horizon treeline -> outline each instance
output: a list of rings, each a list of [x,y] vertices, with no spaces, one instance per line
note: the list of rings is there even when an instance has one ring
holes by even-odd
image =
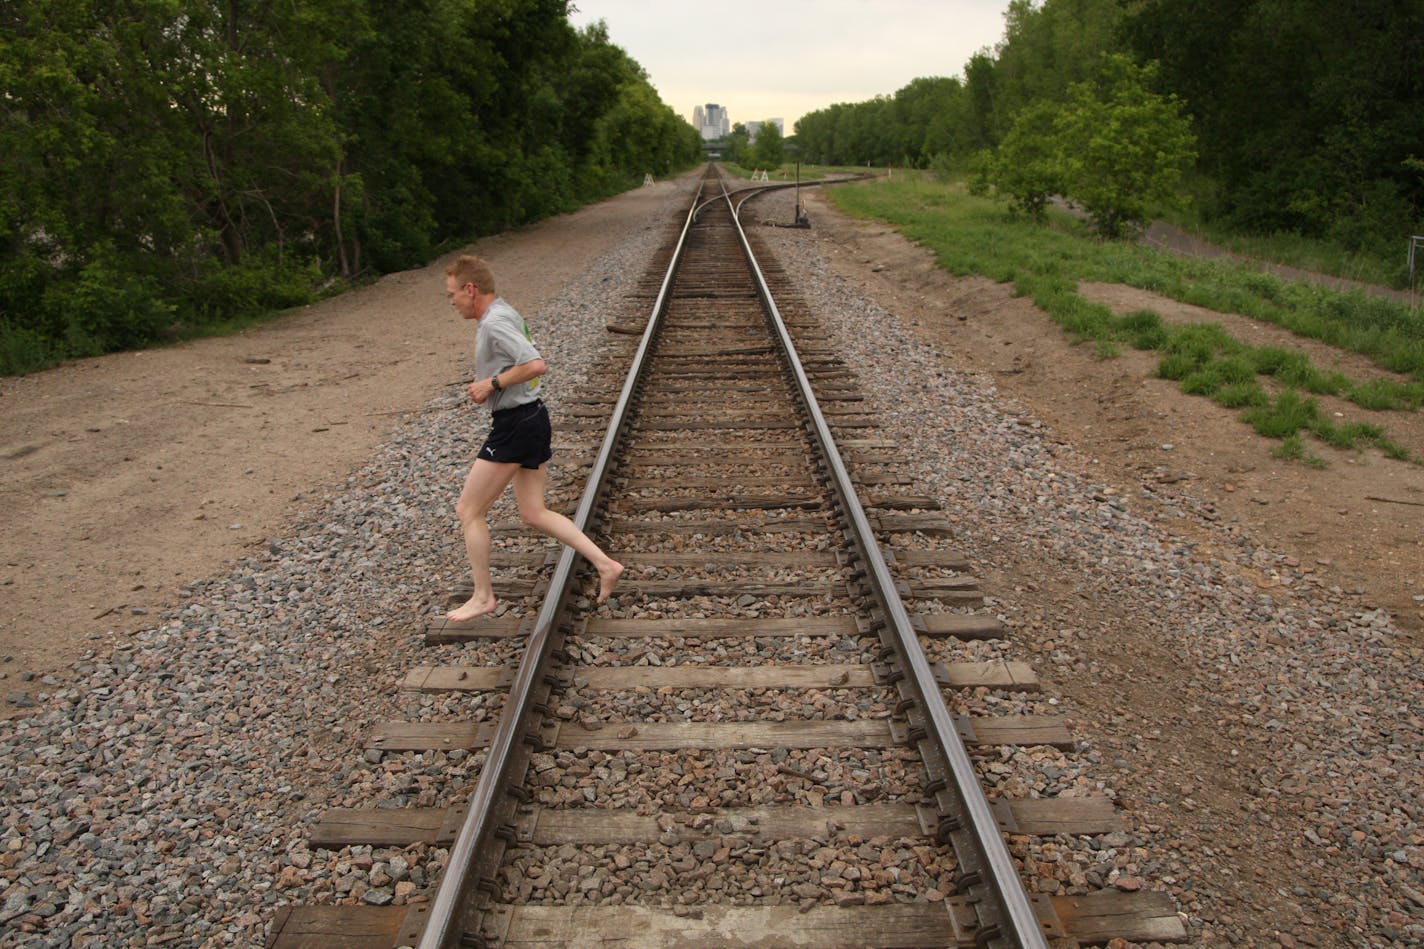
[[[0,12],[0,372],[28,371],[57,361],[183,337],[201,328],[307,302],[361,278],[424,264],[447,248],[621,192],[649,173],[665,175],[701,161],[700,134],[661,101],[642,68],[610,40],[602,22],[578,31],[568,22],[569,0],[289,0],[240,4],[198,0],[13,0]]]
[[[799,157],[818,163],[966,169],[1001,143],[1023,111],[1069,100],[1073,86],[1095,81],[1106,55],[1123,54],[1143,65],[1156,62],[1157,93],[1182,100],[1195,132],[1197,159],[1187,185],[1204,219],[1247,233],[1289,233],[1331,241],[1349,250],[1402,257],[1409,235],[1424,233],[1424,3],[1381,0],[1011,0],[1001,43],[976,53],[956,76],[917,78],[890,96],[833,106],[803,116],[794,129]]]

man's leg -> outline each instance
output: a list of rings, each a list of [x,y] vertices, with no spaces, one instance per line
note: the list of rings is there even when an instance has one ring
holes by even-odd
[[[545,505],[547,478],[546,466],[542,465],[537,469],[520,468],[513,476],[514,488],[521,521],[568,546],[572,547],[593,565],[599,574],[600,586],[597,602],[605,602],[611,595],[624,569],[622,565],[608,556],[571,521],[563,515],[548,509]]]
[[[470,469],[455,509],[463,532],[473,583],[473,594],[466,603],[446,614],[453,621],[467,620],[494,610],[496,606],[490,571],[490,537],[486,519],[489,510],[520,468],[516,463],[498,463],[478,458]]]

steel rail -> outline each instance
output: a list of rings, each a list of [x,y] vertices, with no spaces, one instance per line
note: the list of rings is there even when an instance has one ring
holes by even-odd
[[[468,906],[468,889],[477,882],[470,877],[477,858],[493,834],[495,810],[508,775],[516,745],[525,732],[533,686],[542,678],[550,660],[551,632],[564,607],[577,554],[572,548],[563,547],[508,697],[460,831],[451,848],[448,862],[425,922],[418,949],[455,949],[466,927],[461,910]],[[667,305],[672,283],[679,266],[703,188],[699,185],[647,324],[634,357],[573,520],[578,529],[585,530],[608,476],[612,454],[621,436],[633,396],[641,380],[651,342]]]
[[[901,655],[908,664],[908,684],[933,728],[926,738],[934,742],[945,759],[967,818],[957,822],[970,831],[975,846],[983,856],[988,875],[978,874],[999,910],[978,934],[979,944],[1048,948],[1042,925],[1027,895],[964,744],[939,691],[939,687],[857,495],[788,330],[773,299],[738,216],[749,197],[733,207],[730,194],[725,196],[737,231],[769,319],[798,383],[798,393],[808,414],[812,433],[832,474],[833,486],[847,515],[853,539],[869,575],[874,596],[881,605]]]

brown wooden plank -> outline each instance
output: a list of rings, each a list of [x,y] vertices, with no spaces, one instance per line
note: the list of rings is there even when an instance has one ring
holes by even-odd
[[[869,472],[861,473],[857,472],[852,475],[853,480],[858,484],[867,486],[906,485],[915,483],[914,479],[904,474],[892,472]]]
[[[1135,942],[1188,942],[1187,932],[1170,898],[1165,894],[1148,891],[1129,893],[1106,889],[1094,894],[1072,897],[1052,897],[1051,903],[1068,935],[1084,943],[1101,944],[1116,938]]]
[[[1122,829],[1123,821],[1110,798],[1100,795],[1083,797],[1058,797],[1007,801],[1000,799],[993,801],[994,810],[1006,832],[1039,836],[1052,836],[1057,834],[1090,835],[1110,833]]]
[[[359,809],[335,808],[325,811],[309,838],[310,846],[333,849],[356,845],[404,847],[420,843],[444,845],[453,841],[465,816],[466,808],[424,808],[389,807]]]
[[[629,553],[625,559],[625,566],[637,566],[681,567],[695,569],[733,559],[738,566],[765,565],[811,567],[834,567],[839,565],[839,559],[833,550],[793,550],[789,551],[738,551],[733,554],[714,551],[677,553],[669,552],[645,552]]]
[[[767,390],[738,390],[732,395],[723,390],[711,392],[703,388],[660,389],[640,401],[639,410],[640,417],[656,417],[679,416],[698,411],[726,409],[730,407],[785,410],[786,401],[784,396],[775,394]]]
[[[676,364],[686,362],[698,364],[697,368],[704,368],[701,363],[710,357],[762,355],[769,356],[776,353],[776,348],[771,345],[736,346],[709,347],[685,344],[678,347],[676,352],[659,353],[659,358],[670,364]],[[751,297],[746,293],[739,293],[730,295],[740,298]],[[676,372],[687,372],[680,368]],[[726,370],[718,368],[718,373]],[[727,297],[726,293],[718,296]]]
[[[763,387],[730,387],[710,389],[702,381],[692,384],[658,384],[647,393],[643,404],[647,406],[676,406],[682,404],[720,405],[731,399],[737,403],[785,405],[785,398]],[[842,388],[827,390],[828,398],[864,402],[864,396],[857,390]],[[818,392],[817,399],[824,401],[822,393]]]
[[[456,666],[419,666],[409,670],[400,687],[404,691],[427,692],[441,692],[458,691],[465,692],[499,690],[507,692],[513,680],[514,670],[504,667]]]
[[[1002,622],[995,617],[989,616],[940,613],[917,614],[912,620],[918,634],[928,636],[950,636],[962,639],[992,639],[1003,638],[1006,632]]]
[[[581,668],[573,673],[575,684],[598,690],[626,690],[638,687],[688,689],[692,688],[789,689],[871,688],[876,686],[872,670],[868,665],[846,664],[751,666],[712,666],[699,665],[595,667]]]
[[[866,491],[863,502],[867,508],[898,511],[933,511],[942,509],[942,504],[936,499],[927,495],[919,495],[873,491]]]
[[[1069,732],[1063,719],[1059,716],[1025,715],[964,718],[956,717],[961,729],[961,735],[967,743],[977,745],[1048,745],[1053,747],[1069,749],[1076,747],[1076,743]]]
[[[580,635],[592,637],[642,638],[665,637],[728,638],[811,636],[845,636],[858,634],[853,616],[813,616],[808,617],[726,618],[611,619],[597,617],[587,620],[580,629]]]
[[[670,513],[688,511],[723,510],[743,511],[754,510],[814,510],[822,508],[826,502],[820,497],[782,494],[778,495],[730,495],[712,498],[704,497],[678,497],[658,499],[633,497],[623,498],[619,503],[645,512]]]
[[[642,405],[639,411],[639,425],[654,421],[660,424],[675,423],[680,427],[685,423],[713,422],[730,423],[753,421],[776,421],[775,429],[795,427],[787,424],[787,404],[770,401],[747,401],[740,398],[723,402],[688,403],[679,405],[667,404],[660,406]]]
[[[626,470],[635,474],[639,469],[659,467],[663,468],[715,464],[728,466],[741,465],[756,467],[775,464],[780,465],[808,462],[808,451],[798,447],[772,448],[721,447],[714,449],[684,446],[665,453],[651,448],[639,450],[635,445],[631,454],[625,462]]]
[[[407,913],[406,906],[339,906],[297,905],[282,908],[274,920],[266,942],[267,949],[391,949],[398,944]]]
[[[718,723],[699,722],[561,723],[554,745],[559,749],[638,750],[666,750],[734,748],[787,748],[890,747],[896,744],[888,720],[812,721],[808,720]]]
[[[714,904],[681,908],[680,912],[643,906],[499,906],[496,914],[502,934],[497,943],[507,949],[531,949],[591,945],[595,933],[599,949],[633,949],[639,947],[737,946],[743,949],[774,949],[803,946],[819,949],[858,949],[938,947],[955,946],[949,912],[942,902],[865,906],[813,906],[805,909],[793,903],[741,906]]]
[[[929,514],[898,514],[879,513],[867,515],[878,534],[906,533],[919,533],[935,536],[951,536],[958,532],[956,526],[941,515]]]
[[[935,664],[936,677],[942,686],[952,688],[970,688],[983,687],[1009,691],[1038,691],[1041,687],[1032,668],[1026,663],[1015,661],[990,661],[986,662],[955,662]]]
[[[732,522],[724,518],[691,518],[675,520],[656,519],[614,514],[606,531],[611,534],[623,533],[652,534],[662,533],[680,535],[702,534],[706,536],[724,536],[736,533],[799,533],[831,530],[828,521],[822,518],[793,517],[777,518],[764,518],[756,522],[740,520]]]
[[[789,479],[785,476],[778,477],[726,476],[695,476],[683,474],[671,481],[665,474],[628,477],[621,487],[626,492],[651,488],[674,488],[681,490],[701,488],[720,493],[733,489],[740,491],[753,488],[787,488]],[[808,467],[804,484],[807,491],[819,490],[813,482]]]
[[[653,421],[639,422],[639,430],[656,432],[703,431],[726,431],[730,432],[749,431],[782,431],[799,430],[802,426],[797,419],[779,418],[757,419],[742,415],[723,418],[691,418],[683,420]]]
[[[679,840],[696,840],[731,834],[770,840],[781,840],[821,836],[920,837],[925,832],[914,803],[874,803],[858,805],[803,806],[789,805],[713,809],[708,811],[641,814],[636,809],[550,808],[537,807],[519,820],[521,839],[538,846],[568,843],[579,845],[629,845],[655,842],[670,832]],[[669,831],[661,829],[670,821]]]
[[[520,617],[511,615],[497,616],[487,614],[474,619],[456,622],[441,615],[428,619],[423,631],[424,642],[429,645],[468,641],[473,639],[490,638],[510,638],[525,634]]]
[[[412,751],[464,749],[469,750],[487,747],[493,737],[495,726],[489,723],[447,723],[383,722],[374,728],[366,743],[366,748],[384,751]]]
[[[845,585],[843,580],[819,581],[807,580],[778,583],[760,583],[743,580],[662,579],[650,580],[634,578],[620,581],[619,593],[641,594],[649,597],[684,598],[699,596],[735,597],[746,595],[761,598],[773,596],[784,597],[832,597],[845,595]],[[965,598],[956,596],[957,601]]]

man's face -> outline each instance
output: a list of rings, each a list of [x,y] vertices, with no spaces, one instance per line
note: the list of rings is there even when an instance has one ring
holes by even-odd
[[[447,275],[446,282],[447,298],[454,309],[465,319],[479,319],[483,314],[485,308],[473,283],[468,282],[462,285],[458,281],[454,275]]]

